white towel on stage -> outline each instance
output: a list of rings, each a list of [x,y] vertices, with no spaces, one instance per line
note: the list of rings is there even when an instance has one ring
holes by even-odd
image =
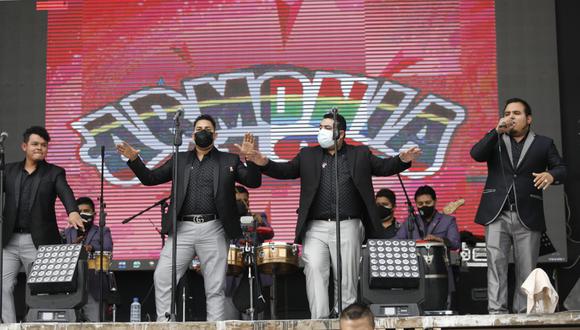
[[[530,274],[521,286],[521,290],[527,295],[527,314],[535,313],[539,314],[546,313],[552,313],[555,311],[559,298],[558,294],[552,285],[548,276],[542,269],[536,267]]]

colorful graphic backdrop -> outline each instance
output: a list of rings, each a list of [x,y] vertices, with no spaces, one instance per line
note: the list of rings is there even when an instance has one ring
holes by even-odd
[[[121,221],[169,195],[170,185],[143,187],[114,150],[114,144],[124,140],[138,148],[150,169],[163,163],[171,155],[173,115],[177,109],[185,109],[186,147],[191,135],[191,123],[201,112],[213,115],[218,121],[218,148],[233,151],[245,132],[252,132],[258,137],[260,150],[279,162],[291,159],[302,146],[315,144],[320,117],[334,106],[347,118],[349,143],[369,145],[377,155],[388,157],[416,144],[425,151],[419,161],[402,176],[411,195],[418,186],[428,184],[437,189],[439,208],[461,197],[467,201],[456,213],[460,229],[482,234],[483,228],[472,223],[486,174],[485,166],[474,162],[469,156],[470,147],[498,121],[494,1],[389,1],[369,0],[319,1],[287,0],[246,1],[123,1],[101,0],[37,1],[37,10],[48,10],[47,96],[46,125],[53,136],[48,160],[66,168],[68,179],[77,196],[88,195],[96,200],[99,190],[101,145],[106,147],[104,168],[107,221],[113,232],[116,259],[156,259],[161,247],[159,206],[123,226]],[[293,241],[299,193],[299,181],[279,181],[264,177],[263,187],[251,190],[251,210],[266,212],[275,230],[275,241]],[[374,178],[375,190],[387,186],[398,193],[397,219],[406,218],[402,191],[396,177]],[[61,227],[66,225],[64,211],[60,208]]]

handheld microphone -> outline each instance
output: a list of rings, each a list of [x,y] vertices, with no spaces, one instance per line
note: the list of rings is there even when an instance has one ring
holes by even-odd
[[[178,109],[175,114],[173,118],[174,121],[176,121],[180,119],[183,115],[184,114],[184,110],[182,109]]]
[[[1,132],[0,135],[0,144],[4,142],[8,136],[8,133],[6,132]]]
[[[513,125],[515,123],[512,121],[503,121],[499,126],[499,128],[507,128]]]
[[[338,110],[337,107],[333,107],[330,111],[330,112],[333,116],[333,122],[334,120],[333,127],[333,140],[338,140],[339,136],[339,131],[337,119]]]

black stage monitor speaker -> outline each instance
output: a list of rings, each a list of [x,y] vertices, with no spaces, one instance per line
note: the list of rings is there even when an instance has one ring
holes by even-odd
[[[453,310],[456,310],[460,315],[471,314],[487,314],[488,301],[487,296],[487,267],[461,267],[457,277],[456,289],[454,293],[453,306]]]
[[[27,281],[26,290],[26,303],[30,308],[26,318],[26,322],[76,322],[80,320],[79,309],[87,303],[88,294],[86,278],[87,274],[87,254],[81,244],[67,244],[61,245],[39,246],[37,257],[34,263]]]
[[[392,240],[369,240],[366,247],[363,247],[363,259],[360,280],[361,301],[369,305],[374,314],[379,317],[392,316],[413,316],[420,315],[421,311],[419,306],[425,300],[425,280],[423,275],[424,269],[423,260],[414,251],[409,253],[409,247],[414,248],[415,241],[409,240],[401,240],[397,241],[398,252],[387,252],[394,254],[389,258],[385,249],[386,246],[394,247]],[[409,274],[405,274],[404,265],[413,265],[417,266],[416,274],[410,274],[413,272],[409,266]],[[389,272],[389,265],[394,266],[394,274],[385,274],[388,276],[381,276],[380,272]],[[389,263],[385,260],[401,260],[400,263],[393,262]],[[414,263],[410,262],[410,254],[414,254]],[[395,253],[401,254],[406,253],[406,257],[401,256],[395,257]],[[371,263],[371,260],[383,260],[384,262]],[[406,247],[408,252],[402,252],[401,247]],[[402,266],[401,270],[397,271],[396,265]],[[378,254],[371,259],[370,253]],[[376,269],[375,265],[379,266],[378,270],[379,274],[376,274]],[[371,253],[371,246],[376,248]],[[379,252],[378,246],[384,248]],[[401,261],[408,259],[408,263]]]
[[[369,273],[369,287],[375,289],[408,288],[418,288],[420,279],[419,262],[414,240],[379,240],[372,239],[367,242],[367,246],[370,266]]]
[[[51,293],[64,293],[77,291],[77,283],[76,278],[78,274],[77,269],[77,264],[80,258],[86,259],[86,251],[81,244],[63,244],[59,245],[47,245],[39,246],[38,252],[27,280],[27,284],[32,294]]]

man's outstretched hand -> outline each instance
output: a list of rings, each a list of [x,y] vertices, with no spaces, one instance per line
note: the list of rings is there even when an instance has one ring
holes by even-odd
[[[127,143],[123,141],[123,142],[116,145],[117,152],[122,155],[129,159],[130,161],[134,161],[138,156],[141,150],[137,150]]]
[[[422,150],[418,147],[414,147],[410,148],[401,152],[400,152],[399,156],[401,160],[405,163],[408,163],[416,159],[422,154]]]

